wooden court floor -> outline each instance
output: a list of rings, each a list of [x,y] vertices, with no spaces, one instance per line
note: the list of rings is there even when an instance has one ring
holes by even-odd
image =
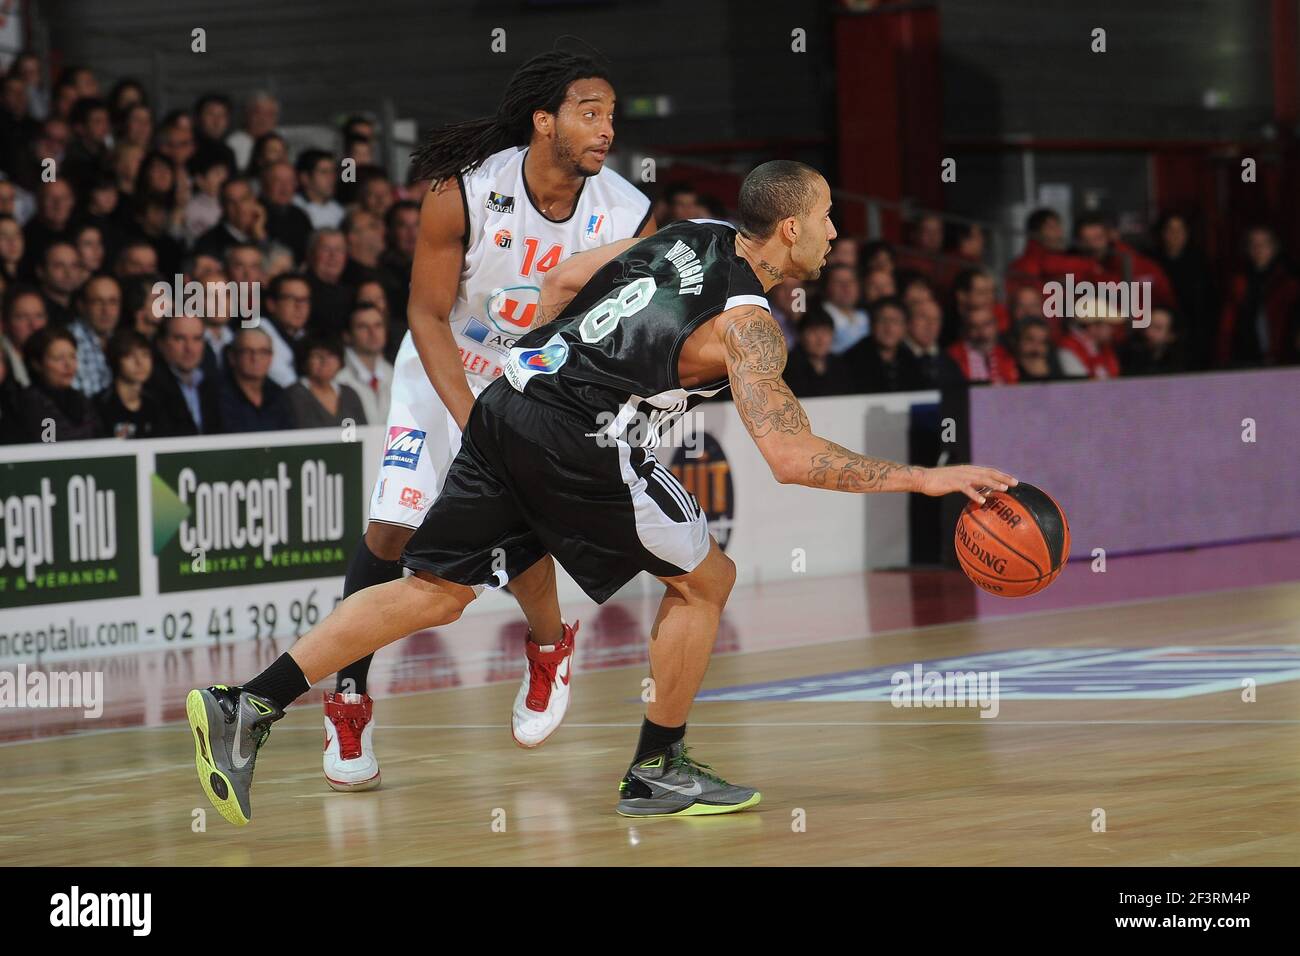
[[[613,814],[617,783],[631,755],[640,719],[643,663],[584,670],[581,636],[572,707],[565,725],[541,750],[514,747],[507,722],[516,682],[406,694],[377,703],[384,787],[365,794],[334,794],[320,777],[321,712],[315,691],[278,723],[258,760],[252,826],[234,829],[210,809],[197,784],[183,710],[169,704],[166,723],[0,745],[0,865],[780,865],[1294,865],[1300,862],[1300,682],[1261,683],[1251,703],[1235,690],[1172,699],[1002,700],[995,720],[970,709],[901,709],[883,701],[698,702],[687,738],[699,758],[732,780],[762,789],[761,806],[734,816],[634,821]],[[704,686],[713,689],[1008,649],[1300,645],[1300,582],[1119,605],[941,624],[764,650],[762,641],[715,656]],[[773,584],[758,592],[738,588],[733,598],[733,628],[762,628],[764,606],[790,608],[790,596]],[[801,616],[818,615],[823,636],[851,633],[853,609],[804,593]],[[196,810],[206,810],[206,831],[196,832]]]

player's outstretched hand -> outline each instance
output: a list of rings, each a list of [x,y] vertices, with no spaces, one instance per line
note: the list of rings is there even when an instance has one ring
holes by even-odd
[[[962,493],[977,503],[983,504],[985,500],[983,493],[992,490],[1004,491],[1018,483],[1017,479],[996,469],[971,465],[960,465],[923,469],[919,491],[930,496],[940,496],[954,492]]]

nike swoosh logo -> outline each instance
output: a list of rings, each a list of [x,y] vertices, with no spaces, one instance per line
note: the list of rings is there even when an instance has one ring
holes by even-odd
[[[691,782],[691,787],[684,787],[667,783],[660,780],[646,781],[657,786],[677,792],[683,795],[692,796],[699,795],[702,791],[701,783],[697,780]]]
[[[249,761],[250,756],[245,756],[242,752],[242,741],[243,707],[241,702],[238,711],[237,722],[235,730],[234,745],[234,751],[232,754],[232,763],[235,769],[243,769]]]
[[[570,663],[569,658],[566,657],[562,664],[563,673],[558,675],[566,687],[570,682]]]

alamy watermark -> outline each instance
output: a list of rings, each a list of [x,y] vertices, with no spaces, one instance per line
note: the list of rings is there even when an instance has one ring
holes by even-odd
[[[1064,283],[1054,280],[1043,285],[1043,316],[1049,318],[1098,319],[1109,321],[1132,319],[1132,326],[1139,329],[1149,327],[1152,302],[1152,283],[1148,281],[1095,282],[1088,280],[1076,282],[1073,273],[1066,273]]]
[[[39,670],[28,671],[26,664],[19,664],[16,671],[0,671],[0,708],[61,708],[82,709],[86,719],[97,719],[103,714],[103,672],[54,671],[49,673]]]
[[[588,434],[601,447],[615,447],[621,442],[635,447],[650,448],[684,448],[687,459],[698,459],[703,452],[705,428],[702,414],[698,412],[679,413],[670,409],[654,409],[647,413],[639,410],[629,413],[625,410],[620,412],[604,411],[597,414],[596,421],[599,430]]]
[[[997,671],[942,672],[924,671],[920,663],[916,663],[911,672],[897,671],[891,677],[891,705],[897,708],[922,707],[926,708],[969,707],[980,708],[980,718],[995,718],[999,711],[999,675]]]
[[[162,279],[155,283],[152,290],[155,297],[152,308],[155,317],[160,319],[179,314],[201,318],[218,317],[240,320],[241,327],[257,327],[261,313],[261,283],[257,281],[240,282],[234,281],[185,281],[184,275],[176,273],[171,284]]]

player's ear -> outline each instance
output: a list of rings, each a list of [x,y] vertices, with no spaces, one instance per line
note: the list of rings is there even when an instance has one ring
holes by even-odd
[[[554,117],[545,110],[536,110],[533,115],[533,119],[534,129],[546,136],[552,135]]]

